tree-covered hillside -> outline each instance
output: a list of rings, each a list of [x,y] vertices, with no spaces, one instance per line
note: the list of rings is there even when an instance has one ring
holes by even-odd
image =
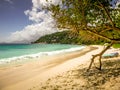
[[[51,34],[40,37],[37,41],[33,42],[36,43],[54,43],[69,44],[87,44],[85,45],[92,44],[97,44],[105,42],[106,41],[100,40],[96,40],[90,39],[93,37],[88,37],[90,38],[86,40],[86,38],[80,37],[81,36],[73,33],[74,32],[68,31],[64,31],[62,32],[58,32]]]

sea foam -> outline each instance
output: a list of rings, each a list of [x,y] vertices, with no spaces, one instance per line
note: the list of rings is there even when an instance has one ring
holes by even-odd
[[[73,52],[74,51],[78,51],[83,49],[87,47],[85,46],[80,46],[82,47],[77,47],[66,49],[54,51],[46,52],[42,52],[34,54],[26,55],[15,57],[8,58],[0,59],[0,64],[11,63],[9,62],[15,61],[15,62],[24,60],[29,59],[38,58],[42,56],[46,56],[55,55],[63,53]]]

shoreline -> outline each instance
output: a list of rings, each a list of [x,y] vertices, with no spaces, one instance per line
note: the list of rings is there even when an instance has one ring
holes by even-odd
[[[85,46],[82,46],[78,47],[74,47],[66,49],[52,51],[42,52],[40,52],[33,54],[24,55],[20,56],[16,56],[8,58],[4,58],[2,59],[1,57],[0,62],[0,66],[3,66],[5,63],[5,65],[14,63],[18,63],[21,62],[19,63],[26,62],[33,59],[36,60],[39,58],[43,58],[44,60],[45,57],[56,56],[58,53],[58,55],[61,54],[65,53],[69,53],[77,51],[81,51],[83,49],[87,47]]]
[[[61,54],[51,57],[49,57],[42,63],[39,61],[28,62],[23,64],[18,65],[14,65],[6,67],[0,68],[0,90],[39,90],[40,86],[45,86],[43,85],[44,83],[48,83],[47,81],[51,81],[53,79],[59,76],[63,76],[67,73],[65,72],[71,72],[71,70],[76,70],[77,67],[78,69],[78,65],[80,69],[84,67],[88,67],[89,63],[90,63],[90,59],[93,54],[96,54],[100,52],[103,48],[102,46],[97,46],[93,45],[95,46],[89,46],[81,51],[78,51],[69,53]],[[64,81],[63,77],[61,77],[63,81]],[[57,79],[54,80],[58,80],[58,77]],[[52,82],[48,82],[50,83]],[[42,82],[43,84],[41,84]],[[48,90],[47,88],[46,90]],[[73,79],[74,81],[74,78]],[[75,80],[76,82],[76,79]]]
[[[13,88],[17,88],[17,90],[21,90],[25,89],[23,90],[26,90],[31,87],[30,86],[34,85],[33,82],[36,82],[37,85],[38,81],[41,81],[41,79],[43,79],[44,76],[45,78],[45,75],[47,75],[46,77],[47,77],[50,76],[46,74],[44,73],[46,73],[59,66],[60,66],[66,62],[70,61],[70,60],[80,56],[87,53],[88,52],[89,52],[94,49],[96,49],[90,46],[88,46],[84,49],[79,51],[76,51],[68,53],[61,54],[44,58],[46,60],[42,61],[40,61],[38,60],[42,58],[37,58],[39,59],[31,62],[28,62],[20,64],[14,64],[6,66],[0,67],[0,90],[16,90],[16,89]],[[31,79],[33,80],[33,78],[41,78],[40,79],[40,80],[39,80],[31,81]],[[23,86],[26,81],[27,86],[26,89],[25,88],[26,87],[20,87]],[[52,72],[54,72],[53,70]],[[7,89],[8,88],[10,89]]]
[[[117,57],[102,59],[102,69],[100,72],[93,64],[93,66],[89,72],[85,71],[88,69],[88,65],[85,64],[87,63],[81,64],[83,65],[78,65],[78,66],[61,74],[57,75],[54,77],[49,78],[48,80],[39,84],[39,86],[34,87],[28,90],[120,90],[120,55],[118,57]],[[99,66],[99,63],[97,62],[94,64],[97,66]],[[120,53],[120,51],[119,50],[119,55]]]

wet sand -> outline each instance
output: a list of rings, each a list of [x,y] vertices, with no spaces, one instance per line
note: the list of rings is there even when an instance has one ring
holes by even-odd
[[[43,89],[48,90],[80,90],[79,87],[82,90],[86,90],[87,80],[85,75],[88,75],[88,72],[87,74],[84,72],[88,66],[92,55],[98,53],[102,50],[103,47],[101,46],[88,46],[87,48],[82,50],[83,51],[78,51],[74,52],[61,54],[53,56],[47,57],[48,58],[43,58],[42,59],[46,59],[44,60],[36,60],[31,62],[27,62],[22,64],[14,64],[3,67],[0,67],[0,90],[45,90]],[[83,89],[82,88],[82,87],[86,86]],[[89,90],[93,90],[95,89],[91,89]],[[41,59],[42,58],[39,58],[37,59]],[[89,85],[87,86],[88,88],[89,86]],[[95,79],[94,80],[95,82]]]

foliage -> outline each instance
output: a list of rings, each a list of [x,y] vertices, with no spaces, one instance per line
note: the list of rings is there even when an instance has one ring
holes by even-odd
[[[112,5],[110,5],[110,2],[113,0],[62,0],[62,4],[56,5],[50,5],[52,6],[47,9],[50,10],[53,14],[53,16],[56,21],[57,26],[62,29],[63,28],[67,28],[75,32],[86,40],[86,41],[90,39],[96,40],[100,40],[97,38],[102,38],[105,40],[109,41],[110,43],[105,49],[98,54],[92,56],[88,71],[90,69],[95,59],[98,58],[100,63],[99,70],[101,70],[102,63],[101,62],[101,58],[105,51],[111,47],[114,43],[120,43],[120,11],[119,6],[117,9],[112,7]],[[114,4],[116,4],[116,0],[114,0]]]
[[[120,48],[120,44],[114,44],[113,47],[116,48]]]
[[[120,42],[120,12],[119,8],[117,9],[111,7],[110,2],[112,0],[62,0],[62,4],[58,5],[51,5],[48,10],[49,10],[54,14],[52,15],[56,21],[57,26],[62,29],[63,28],[67,28],[74,31],[74,32],[79,33],[78,35],[85,37],[85,40],[92,39],[97,39],[99,37],[107,40],[110,41]]]
[[[58,32],[51,34],[40,37],[37,41],[33,42],[36,43],[53,43],[68,44],[83,44],[87,45],[92,44],[99,44],[104,42],[106,41],[99,38],[99,40],[96,40],[90,39],[86,41],[85,38],[81,37],[78,35],[73,35],[73,32],[69,31],[64,31],[62,32]],[[72,36],[71,34],[72,32]]]

